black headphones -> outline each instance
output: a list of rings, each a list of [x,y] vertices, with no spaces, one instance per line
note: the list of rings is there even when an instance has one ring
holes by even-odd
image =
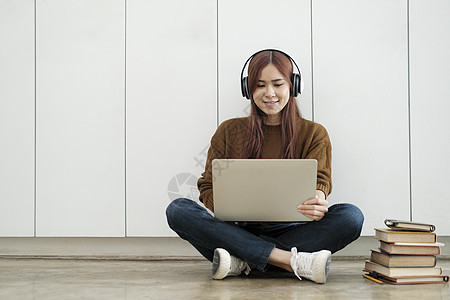
[[[292,88],[291,91],[291,95],[295,97],[302,93],[304,84],[303,83],[301,71],[295,61],[286,53],[280,50],[272,49],[265,49],[257,52],[250,56],[245,63],[241,72],[241,88],[242,96],[246,98],[246,99],[250,99],[250,95],[248,87],[248,76],[243,77],[244,72],[245,68],[250,60],[256,55],[264,51],[275,51],[280,53],[284,55],[289,58],[298,71],[298,73],[293,73],[291,79]]]

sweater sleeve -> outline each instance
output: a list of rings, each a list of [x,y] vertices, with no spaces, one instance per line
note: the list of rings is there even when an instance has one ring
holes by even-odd
[[[214,207],[212,177],[212,161],[217,158],[225,158],[225,137],[224,126],[219,126],[216,132],[213,136],[211,140],[211,144],[208,150],[206,163],[204,172],[202,173],[200,178],[198,179],[197,184],[200,194],[199,199],[208,209],[214,212]]]
[[[316,159],[318,163],[317,170],[317,185],[316,189],[323,191],[326,197],[331,193],[332,189],[331,170],[332,148],[330,140],[327,132],[324,127],[320,126],[320,130],[316,131],[315,133],[306,158],[311,159]]]

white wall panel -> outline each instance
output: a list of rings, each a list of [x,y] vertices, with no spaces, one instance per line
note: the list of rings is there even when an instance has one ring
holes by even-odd
[[[216,1],[203,0],[187,1],[181,0],[160,2],[139,0],[129,0],[127,4],[127,173],[127,236],[151,236],[174,235],[167,225],[164,211],[171,200],[182,196],[194,199],[198,198],[196,182],[204,168],[207,147],[216,127],[216,41]]]
[[[450,235],[450,219],[448,215],[450,205],[448,193],[450,162],[450,121],[449,117],[450,107],[450,34],[450,2],[445,0],[420,1],[412,0],[410,4],[410,44],[411,84],[411,128],[412,180],[413,220],[435,223],[438,235]]]
[[[249,115],[249,103],[240,94],[239,77],[243,64],[252,53],[264,48],[279,48],[291,54],[304,72],[305,90],[298,100],[304,117],[316,120],[328,129],[333,145],[333,191],[329,202],[351,202],[359,206],[367,217],[363,234],[372,236],[374,227],[382,226],[385,218],[410,219],[408,124],[408,89],[407,0],[286,0],[275,3],[267,0],[218,0],[169,1],[121,0],[50,1],[38,0],[0,1],[0,236],[33,236],[36,230],[37,236],[159,236],[174,235],[167,226],[164,211],[170,200],[177,196],[198,197],[195,182],[203,169],[209,142],[218,122],[235,117]],[[446,170],[450,168],[448,129],[449,96],[450,6],[447,0],[410,0],[410,82],[412,220],[436,223],[439,235],[450,234],[445,186],[448,178]],[[34,99],[34,7],[36,1],[36,28],[36,109]],[[36,204],[34,200],[34,130],[36,134]]]
[[[123,236],[125,231],[124,128],[124,98],[125,60],[124,24],[125,8],[123,0],[59,1],[49,1],[37,0],[37,7],[37,210],[37,236]]]
[[[409,203],[408,112],[407,81],[408,77],[407,54],[407,14],[406,1],[342,0],[319,0],[313,2],[314,80],[315,120],[327,127],[333,146],[333,177],[334,189],[330,197],[330,202],[349,202],[358,205],[366,216],[363,234],[372,236],[374,227],[383,227],[383,219],[388,218],[409,219]]]
[[[0,1],[0,236],[34,236],[34,231],[34,1],[30,0],[23,1]]]
[[[304,77],[305,89],[298,99],[301,112],[304,117],[310,119],[312,114],[311,89],[311,37],[310,0],[290,0],[275,2],[267,0],[251,0],[247,1],[235,0],[219,0],[218,14],[219,18],[218,27],[219,95],[219,121],[222,122],[230,118],[248,116],[250,111],[250,102],[241,95],[240,84],[240,74],[245,62],[253,53],[266,48],[274,48],[282,50],[289,54],[296,62],[300,68]],[[246,69],[244,75],[248,74]]]

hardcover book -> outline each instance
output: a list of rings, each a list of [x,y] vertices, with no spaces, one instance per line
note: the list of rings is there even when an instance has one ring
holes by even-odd
[[[445,244],[439,243],[415,243],[417,244],[411,243],[387,243],[380,240],[380,250],[389,254],[417,255],[440,255],[440,247]]]
[[[442,275],[442,269],[439,267],[431,267],[427,268],[425,267],[415,268],[411,267],[405,268],[389,268],[379,264],[366,260],[365,263],[365,270],[373,273],[374,272],[390,277],[414,276],[422,276],[420,277],[429,276],[435,276]]]
[[[372,250],[371,257],[370,261],[380,264],[387,267],[432,267],[436,266],[437,260],[436,256],[432,255],[396,255],[388,254],[379,250]]]
[[[436,243],[436,234],[432,232],[405,231],[400,231],[388,229],[384,229],[376,228],[375,231],[375,236],[376,238],[385,242],[396,243],[394,242],[417,243]]]
[[[417,231],[423,231],[432,232],[435,230],[435,226],[431,224],[420,223],[407,221],[395,220],[391,219],[387,219],[384,221],[386,226],[392,229],[396,230]]]

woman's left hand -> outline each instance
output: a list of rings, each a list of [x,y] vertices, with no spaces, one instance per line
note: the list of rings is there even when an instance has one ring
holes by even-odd
[[[321,191],[320,190],[316,190],[316,197],[308,200],[303,203],[303,204],[298,206],[298,212],[316,221],[317,221],[321,220],[324,216],[327,211],[328,213],[328,202],[325,198],[325,194]]]

